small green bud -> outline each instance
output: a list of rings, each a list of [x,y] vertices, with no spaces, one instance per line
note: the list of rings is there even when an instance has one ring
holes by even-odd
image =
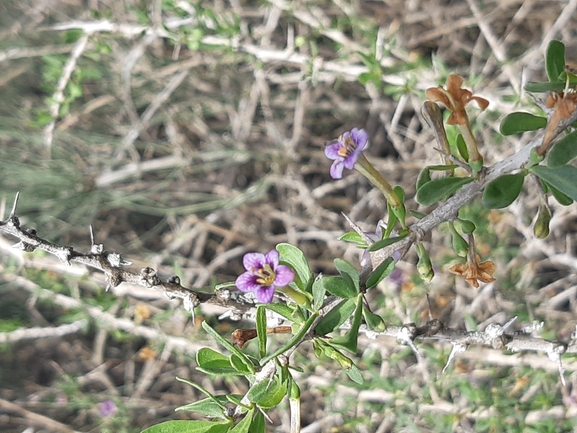
[[[426,282],[430,282],[434,276],[434,273],[429,255],[422,243],[418,243],[420,244],[416,244],[417,252],[419,259],[417,265],[417,270],[421,278]]]
[[[551,219],[551,215],[546,205],[542,203],[539,207],[537,218],[533,230],[535,236],[540,239],[545,239],[549,235],[550,231],[549,224]]]
[[[458,256],[462,257],[466,257],[468,253],[469,247],[467,242],[458,232],[455,227],[454,223],[450,220],[449,225],[452,236],[452,246],[454,251]]]
[[[299,399],[300,399],[301,393],[300,388],[297,383],[293,380],[292,379],[291,383],[289,395],[289,398],[294,400]]]

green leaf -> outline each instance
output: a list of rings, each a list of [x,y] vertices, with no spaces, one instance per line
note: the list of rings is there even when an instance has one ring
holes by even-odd
[[[351,243],[362,244],[366,244],[366,240],[361,237],[357,232],[353,231],[343,234],[339,239],[339,240]]]
[[[355,298],[349,298],[351,299],[344,300],[325,315],[318,324],[315,329],[315,333],[320,336],[326,335],[344,323],[352,314],[355,308]]]
[[[560,204],[564,206],[568,206],[572,204],[573,200],[566,195],[562,193],[556,188],[549,184],[545,182],[541,179],[541,181],[546,189],[546,190],[550,192],[557,201]]]
[[[301,250],[291,244],[285,243],[281,243],[276,246],[277,251],[280,253],[280,258],[281,262],[291,267],[295,272],[295,283],[300,290],[310,292],[310,288],[312,284],[313,276],[305,256]]]
[[[577,156],[577,131],[574,131],[566,135],[555,144],[549,152],[547,159],[547,167],[555,167],[565,165]]]
[[[231,363],[230,358],[209,348],[201,348],[197,353],[196,357],[198,366],[197,369],[205,373],[215,375],[237,375],[242,374]]]
[[[545,66],[548,78],[550,82],[557,82],[562,72],[564,72],[565,66],[565,45],[561,42],[557,40],[552,40],[548,45],[545,57]]]
[[[353,287],[351,283],[346,281],[344,278],[336,276],[330,276],[321,278],[314,283],[318,286],[322,287],[322,289],[338,297],[346,299],[351,298],[357,295],[358,291]]]
[[[382,317],[370,311],[363,306],[363,316],[366,324],[368,328],[374,331],[378,332],[382,332],[386,330],[386,325]]]
[[[420,173],[416,183],[416,190],[420,189],[423,185],[431,181],[430,171],[430,167],[425,167]]]
[[[206,398],[202,400],[198,401],[177,408],[174,410],[178,411],[182,410],[191,411],[207,416],[215,418],[219,418],[228,419],[225,413],[227,400],[225,396],[218,396],[211,398]]]
[[[294,321],[295,320],[294,315],[294,309],[285,304],[277,303],[270,303],[268,304],[264,304],[263,306],[268,309],[284,317],[288,320],[290,321]]]
[[[254,370],[250,371],[241,359],[240,357],[239,357],[235,354],[231,354],[229,360],[230,358],[230,364],[240,373],[244,375],[249,375],[254,373]]]
[[[445,199],[457,191],[466,184],[474,180],[472,177],[446,177],[445,178],[437,179],[427,183],[420,189],[417,192],[416,198],[419,203],[424,206],[429,206]]]
[[[516,174],[508,174],[501,176],[488,184],[483,193],[482,202],[484,207],[492,209],[499,209],[510,205],[519,195],[524,181],[525,173],[521,172]]]
[[[442,165],[433,165],[428,167],[430,170],[435,171],[449,171],[458,168],[458,165],[454,164],[444,164]]]
[[[199,420],[183,421],[180,420],[176,421],[170,421],[159,424],[146,429],[141,433],[223,433],[228,432],[233,423],[232,421],[217,422],[211,421],[203,421]]]
[[[322,307],[325,297],[326,291],[324,287],[324,283],[322,283],[323,278],[318,278],[313,284],[312,288],[313,298],[313,308],[317,311]]]
[[[251,425],[251,433],[266,433],[266,427],[264,415],[261,411],[257,411],[257,412],[254,417],[253,421]]]
[[[361,385],[364,383],[364,378],[361,371],[360,370],[354,363],[351,368],[347,370],[346,371],[346,372],[350,379],[357,383]]]
[[[233,354],[237,355],[251,373],[255,373],[254,364],[248,359],[244,353],[225,339],[205,321],[203,321],[202,324],[203,329],[212,336],[222,345]]]
[[[258,383],[250,389],[247,396],[249,400],[258,406],[264,409],[269,409],[277,406],[282,400],[287,393],[287,383],[281,383],[276,377],[270,381],[263,381]]]
[[[565,82],[531,82],[524,87],[527,92],[535,93],[552,92],[562,92],[565,88]],[[577,80],[572,80],[568,83],[570,87],[577,85]]]
[[[228,431],[231,433],[249,433],[251,427],[254,411],[254,409],[252,409],[247,412],[242,420],[236,425],[231,429]]]
[[[371,288],[376,286],[385,278],[390,275],[395,268],[394,258],[390,257],[385,260],[372,272],[367,280],[366,285],[367,288]]]
[[[375,242],[369,246],[367,250],[371,252],[379,250],[395,243],[401,240],[407,236],[406,234],[401,236],[392,237]]]
[[[556,167],[533,166],[530,170],[540,178],[573,200],[577,200],[577,167],[567,165]]]
[[[357,297],[357,301],[354,314],[351,323],[351,327],[344,335],[332,338],[330,341],[330,344],[348,351],[349,352],[355,354],[357,351],[358,340],[359,330],[362,318],[362,313],[363,307],[362,303],[363,299],[363,296],[359,294]]]
[[[356,291],[358,294],[360,288],[359,272],[353,265],[346,261],[338,258],[337,257],[334,261],[335,266],[340,274]]]
[[[506,136],[523,133],[527,131],[532,131],[540,129],[546,126],[547,122],[547,118],[540,116],[536,116],[530,113],[520,112],[515,112],[506,116],[502,121],[500,127],[500,133]]]
[[[267,332],[267,326],[266,309],[262,304],[257,307],[256,318],[256,326],[259,345],[259,354],[262,359],[266,354]]]
[[[456,144],[457,150],[459,154],[464,161],[468,161],[469,160],[469,156],[467,147],[464,139],[462,135],[463,134],[458,134],[456,140]]]

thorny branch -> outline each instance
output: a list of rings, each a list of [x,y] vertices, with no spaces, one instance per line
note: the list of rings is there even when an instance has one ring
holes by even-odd
[[[31,252],[38,248],[54,255],[69,266],[71,262],[80,263],[103,272],[107,283],[106,290],[117,286],[124,282],[130,283],[157,290],[162,290],[168,298],[173,299],[177,298],[182,299],[184,308],[193,313],[193,309],[202,303],[212,304],[231,308],[230,317],[239,321],[243,314],[254,306],[254,300],[237,291],[232,292],[227,289],[218,290],[213,294],[187,288],[180,284],[180,278],[176,276],[171,277],[166,281],[162,281],[157,275],[156,270],[150,267],[142,268],[138,274],[124,269],[124,265],[131,265],[120,254],[104,250],[103,245],[95,243],[92,235],[92,241],[91,252],[83,253],[74,250],[73,247],[57,245],[37,236],[35,229],[23,229],[16,214],[16,209],[18,198],[18,193],[15,198],[12,210],[6,221],[0,221],[0,230],[16,237],[21,241],[13,246],[27,252]]]

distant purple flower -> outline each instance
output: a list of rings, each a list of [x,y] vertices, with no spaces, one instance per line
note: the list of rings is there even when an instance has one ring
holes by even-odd
[[[353,128],[350,132],[348,131],[343,134],[335,143],[328,145],[325,149],[325,154],[329,159],[334,160],[330,170],[331,177],[334,179],[340,179],[344,168],[353,169],[361,152],[366,146],[368,142],[368,134],[363,129]]]
[[[287,266],[279,264],[280,254],[275,250],[271,250],[266,255],[259,253],[246,253],[242,261],[246,271],[236,279],[235,284],[240,291],[254,293],[258,301],[262,303],[271,303],[274,294],[275,288],[285,286],[291,283],[295,277],[294,271]]]
[[[115,415],[118,412],[118,408],[115,403],[111,400],[107,400],[99,404],[99,410],[102,417],[107,417]]]

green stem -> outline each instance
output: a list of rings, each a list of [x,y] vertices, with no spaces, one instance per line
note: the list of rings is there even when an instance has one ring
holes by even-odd
[[[365,157],[361,152],[355,165],[355,169],[368,179],[374,186],[378,188],[393,208],[399,208],[402,204],[397,195],[391,186]]]

